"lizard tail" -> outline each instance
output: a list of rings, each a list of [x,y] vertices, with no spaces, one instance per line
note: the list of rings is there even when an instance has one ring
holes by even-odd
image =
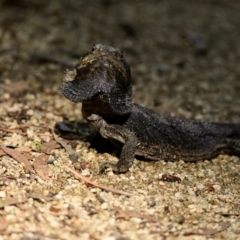
[[[240,155],[240,139],[238,139],[226,138],[226,142],[230,150],[231,148],[232,152],[233,153],[237,155]]]
[[[232,153],[240,156],[240,125],[238,124],[227,124],[227,127],[225,129],[225,137],[226,143],[231,152]]]

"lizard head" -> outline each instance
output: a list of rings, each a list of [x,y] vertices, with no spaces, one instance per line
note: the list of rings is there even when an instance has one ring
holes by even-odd
[[[94,100],[96,104],[101,101],[112,108],[113,111],[117,111],[116,107],[120,112],[120,108],[129,108],[132,103],[132,99],[131,75],[129,66],[123,57],[123,53],[119,49],[99,44],[93,46],[91,51],[83,55],[73,70],[67,71],[64,77],[64,82],[61,89],[64,96],[68,99],[74,102],[90,102]]]

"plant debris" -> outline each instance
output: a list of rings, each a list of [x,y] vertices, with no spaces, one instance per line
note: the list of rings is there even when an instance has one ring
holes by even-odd
[[[32,167],[28,159],[22,154],[16,150],[12,149],[2,146],[1,145],[1,149],[6,153],[12,157],[20,163],[24,165],[23,166],[25,170],[26,173],[31,171],[32,169]]]
[[[48,157],[48,155],[44,154],[42,154],[38,156],[34,159],[34,168],[38,175],[44,180],[48,180],[49,178],[49,171],[47,163]]]
[[[40,148],[41,152],[47,153],[45,154],[50,154],[52,150],[57,149],[61,147],[60,144],[59,144],[55,141],[53,140],[48,141],[50,142],[44,142],[43,145],[42,143]]]
[[[91,181],[91,180],[81,175],[74,170],[65,165],[63,165],[65,169],[73,173],[75,176],[76,177],[89,184],[96,187],[104,190],[110,192],[121,195],[128,196],[133,196],[133,193],[131,193],[123,191],[116,189],[110,188],[96,183]]]
[[[81,111],[81,104],[66,101],[60,92],[64,71],[73,69],[82,54],[96,43],[100,43],[122,49],[125,57],[131,66],[133,81],[133,101],[162,114],[195,120],[236,123],[240,123],[240,80],[239,55],[240,51],[239,4],[235,1],[218,0],[214,1],[177,1],[171,0],[131,1],[68,1],[4,0],[0,2],[1,9],[0,23],[0,240],[8,240],[39,239],[43,240],[58,239],[63,240],[134,239],[238,239],[240,226],[239,216],[240,186],[239,170],[240,166],[240,158],[236,156],[221,155],[210,161],[200,161],[193,163],[178,161],[173,162],[137,160],[126,174],[115,174],[109,169],[103,174],[97,174],[100,161],[115,162],[119,159],[119,150],[105,139],[101,138],[83,119]]]
[[[224,223],[219,223],[219,224],[218,228],[214,229],[208,228],[199,228],[195,230],[194,230],[184,233],[185,236],[196,235],[213,235],[220,232],[224,231],[226,229],[231,226],[231,223],[229,222],[222,222]]]

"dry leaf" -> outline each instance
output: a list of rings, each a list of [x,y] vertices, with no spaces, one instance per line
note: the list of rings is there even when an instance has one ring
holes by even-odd
[[[22,146],[22,147],[15,148],[16,151],[21,152],[30,152],[31,150],[32,149],[26,146]],[[7,155],[7,153],[0,149],[0,157],[6,155]]]
[[[47,163],[48,157],[48,155],[44,154],[43,154],[39,155],[39,156],[35,158],[34,163],[34,168],[37,173],[39,176],[40,177],[44,180],[48,180],[49,178],[49,171]]]
[[[20,152],[24,152],[25,153],[30,152],[33,150],[29,147],[25,146],[20,146],[22,147],[18,147],[14,150],[16,150]]]
[[[55,140],[51,140],[48,142],[46,142],[41,145],[41,151],[47,154],[50,154],[53,149],[57,149],[61,147],[60,144],[58,144]]]
[[[26,157],[19,152],[14,149],[6,148],[8,147],[1,146],[2,150],[9,155],[22,164],[23,164],[23,165],[25,172],[28,172],[32,170],[32,167],[30,163]]]
[[[12,129],[4,128],[0,127],[0,131],[6,132],[9,133],[14,133],[24,135],[26,135],[26,133],[25,133],[20,129]]]

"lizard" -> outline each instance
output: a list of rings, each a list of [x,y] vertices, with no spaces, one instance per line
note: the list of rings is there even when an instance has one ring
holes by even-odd
[[[61,89],[62,94],[71,102],[82,102],[82,114],[84,118],[91,125],[105,138],[111,141],[121,149],[120,157],[117,163],[104,162],[100,167],[103,171],[110,166],[115,173],[126,173],[132,165],[135,156],[140,156],[150,160],[158,160],[175,161],[181,159],[185,161],[192,161],[212,159],[220,154],[240,155],[240,124],[226,123],[204,122],[171,117],[153,111],[135,103],[132,100],[131,72],[130,67],[123,56],[123,52],[116,48],[99,44],[93,46],[92,50],[82,55],[79,61],[72,70],[67,70],[64,76],[64,80]]]

